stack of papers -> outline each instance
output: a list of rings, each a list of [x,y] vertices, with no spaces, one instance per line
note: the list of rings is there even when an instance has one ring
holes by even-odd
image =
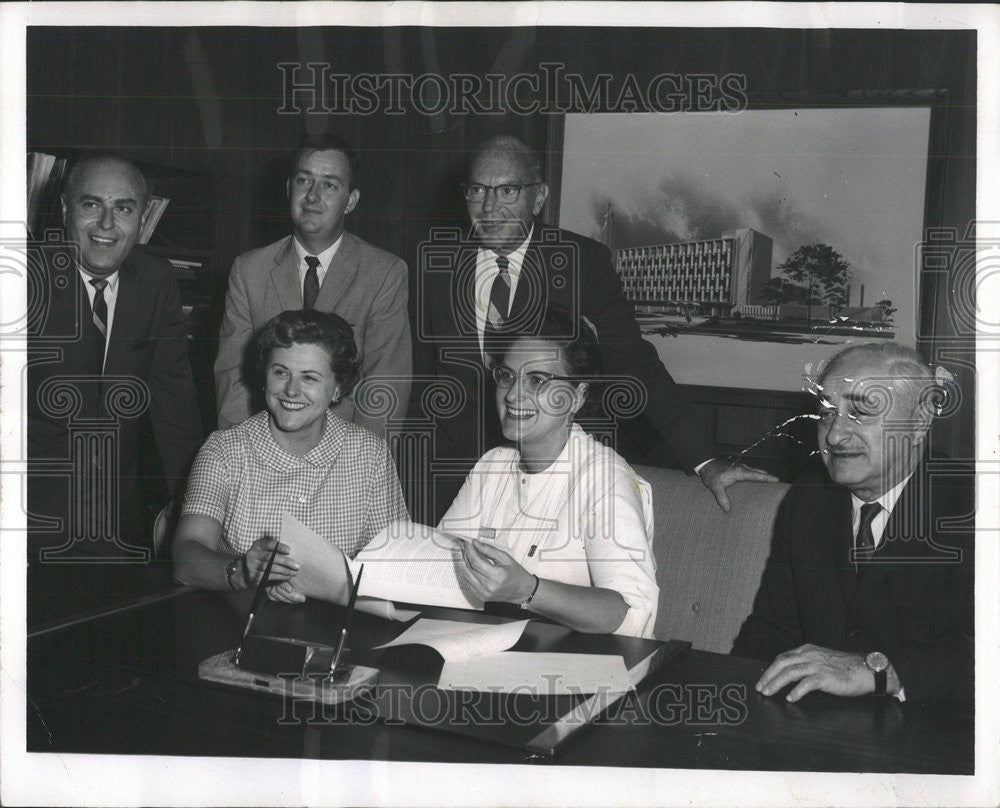
[[[621,655],[517,652],[507,651],[519,640],[528,621],[524,620],[495,625],[483,625],[443,620],[421,619],[397,638],[377,648],[421,643],[437,650],[445,660],[437,686],[442,689],[544,696],[563,695],[587,695],[597,693],[623,693],[634,688]]]

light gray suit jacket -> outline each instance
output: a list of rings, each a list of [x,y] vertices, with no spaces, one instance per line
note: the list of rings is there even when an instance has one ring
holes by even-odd
[[[405,415],[412,371],[412,354],[408,307],[408,278],[406,264],[397,257],[346,232],[325,276],[315,306],[317,310],[336,313],[352,325],[365,377],[350,398],[337,405],[336,413],[346,420],[361,424],[384,436],[386,419]],[[214,367],[219,428],[225,428],[252,415],[262,403],[262,396],[247,389],[246,352],[254,334],[281,311],[302,309],[303,300],[292,236],[237,256],[230,274],[218,354]]]

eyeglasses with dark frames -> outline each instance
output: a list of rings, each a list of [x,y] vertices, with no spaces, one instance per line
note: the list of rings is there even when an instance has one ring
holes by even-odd
[[[541,185],[542,181],[523,184],[504,184],[497,186],[491,186],[478,183],[462,184],[463,197],[470,202],[478,202],[483,201],[489,191],[494,191],[499,202],[503,204],[510,204],[517,201],[522,190],[526,188]]]
[[[522,385],[525,391],[532,394],[540,392],[552,381],[564,381],[574,383],[581,381],[576,377],[557,375],[542,371],[529,371],[521,375]],[[493,364],[491,370],[494,380],[498,388],[507,389],[513,386],[517,379],[517,374],[510,368],[501,364]]]

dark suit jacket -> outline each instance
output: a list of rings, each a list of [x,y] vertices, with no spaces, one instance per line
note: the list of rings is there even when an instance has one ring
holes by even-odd
[[[771,552],[753,608],[735,642],[731,653],[771,661],[776,655],[805,643],[851,652],[883,651],[895,668],[909,702],[930,699],[965,700],[971,698],[973,677],[973,547],[974,481],[972,473],[940,459],[920,464],[902,493],[888,521],[882,542],[868,563],[859,560],[858,573],[850,558],[852,539],[850,492],[818,473],[798,483],[787,493],[777,516]]]
[[[34,516],[62,518],[63,530],[36,528],[34,533],[40,544],[57,544],[65,534],[70,506],[69,481],[85,476],[93,486],[101,486],[107,463],[116,463],[121,522],[118,527],[125,542],[146,545],[144,537],[128,535],[137,525],[137,441],[140,422],[148,412],[169,493],[179,495],[186,472],[201,443],[203,432],[190,366],[179,291],[170,263],[136,248],[120,267],[118,295],[103,373],[89,344],[89,336],[96,331],[83,282],[73,263],[41,266],[39,279],[40,305],[30,314],[27,386],[27,443],[29,458],[29,510]],[[99,468],[82,469],[83,448],[71,439],[71,425],[92,419],[103,425],[116,423],[111,448]],[[71,463],[70,471],[59,469]]]
[[[347,232],[326,273],[315,304],[317,310],[336,313],[352,325],[366,383],[349,398],[341,401],[335,412],[343,419],[364,425],[384,437],[387,418],[404,416],[409,396],[412,365],[406,264],[400,259]],[[248,389],[247,346],[256,332],[278,313],[302,308],[302,291],[292,236],[237,257],[231,270],[217,358],[214,367],[220,429],[233,425],[260,410],[264,403]],[[370,394],[360,408],[366,412],[356,411],[355,398],[365,395],[366,388]]]
[[[520,330],[536,323],[547,309],[556,308],[587,318],[597,331],[606,374],[635,377],[645,387],[646,405],[639,409],[667,443],[677,463],[689,470],[714,456],[714,447],[653,348],[640,334],[632,307],[626,302],[607,247],[591,239],[536,223],[523,263],[511,307],[510,320]],[[411,415],[435,418],[436,457],[460,458],[470,466],[486,451],[502,441],[491,383],[480,352],[473,301],[477,244],[462,239],[457,233],[450,243],[443,238],[422,246],[418,259],[416,343],[417,371],[423,381],[444,384],[449,377],[461,393],[462,405],[427,414],[428,402],[415,399]]]

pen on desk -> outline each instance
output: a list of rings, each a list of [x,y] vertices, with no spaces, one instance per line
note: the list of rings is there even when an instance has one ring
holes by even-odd
[[[267,564],[263,575],[259,581],[257,587],[248,615],[238,648],[233,659],[233,664],[239,667],[239,662],[245,641],[249,633],[255,619],[255,615],[260,605],[266,586],[280,543],[276,542]]]
[[[364,567],[363,562],[360,567],[352,588],[347,610],[335,653],[332,660],[329,674],[329,678],[333,678],[344,648],[348,631],[355,606]]]

